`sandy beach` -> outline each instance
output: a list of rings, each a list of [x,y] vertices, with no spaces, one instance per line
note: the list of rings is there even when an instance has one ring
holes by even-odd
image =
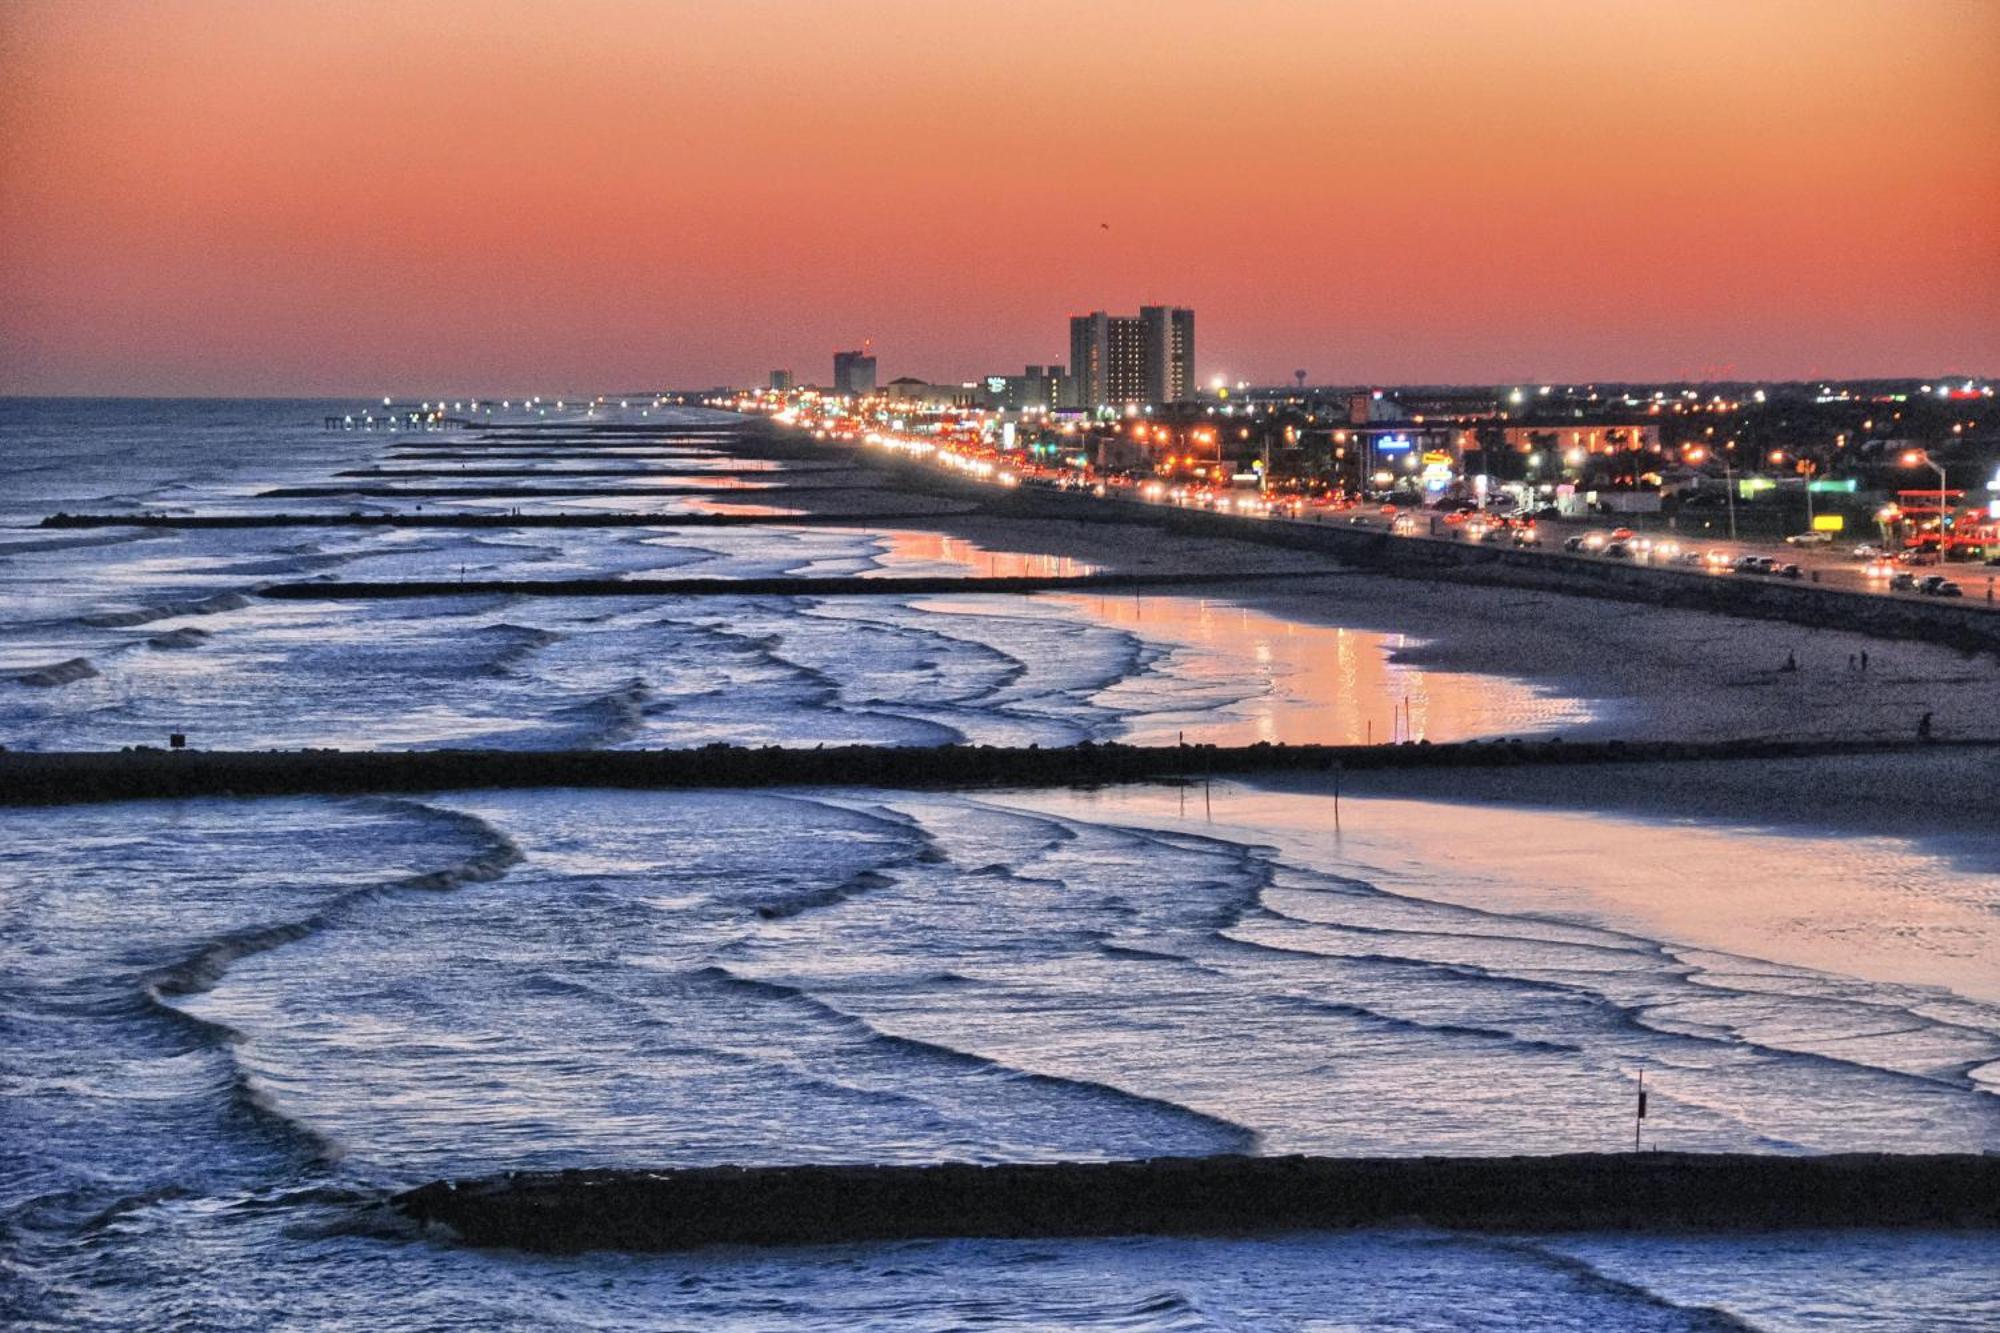
[[[1647,739],[1908,737],[1926,712],[1938,736],[1983,737],[1999,733],[2000,661],[1931,644],[1548,592],[1435,583],[1345,570],[1321,556],[1227,540],[1168,537],[1152,526],[1020,519],[981,514],[937,516],[924,525],[974,544],[974,549],[1066,555],[1104,569],[1194,568],[1244,573],[1242,588],[1203,589],[1204,598],[1248,607],[1280,620],[1400,636],[1392,660],[1404,666],[1508,678],[1584,702],[1588,717],[1564,716],[1560,734]],[[1315,569],[1328,571],[1325,580],[1259,588],[1258,573]]]

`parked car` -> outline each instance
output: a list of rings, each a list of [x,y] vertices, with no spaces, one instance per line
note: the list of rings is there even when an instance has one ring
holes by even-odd
[[[1899,572],[1892,576],[1888,585],[1891,590],[1900,591],[1915,591],[1917,587],[1917,577],[1907,572]]]
[[[1563,540],[1562,549],[1569,553],[1578,553],[1582,551],[1585,538],[1581,535],[1574,535]]]
[[[1864,543],[1854,546],[1850,553],[1854,559],[1862,561],[1871,561],[1879,559],[1888,554],[1879,545]]]
[[[1938,597],[1961,597],[1964,593],[1959,585],[1941,575],[1932,575],[1924,578],[1916,584],[1916,591],[1926,595]]]
[[[1787,563],[1776,567],[1774,571],[1777,575],[1789,579],[1797,580],[1803,578],[1803,572],[1800,566],[1794,563]]]

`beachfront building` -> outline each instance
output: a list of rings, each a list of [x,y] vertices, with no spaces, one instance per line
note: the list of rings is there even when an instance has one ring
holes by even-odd
[[[1088,408],[1137,404],[1162,404],[1192,399],[1195,385],[1194,311],[1184,307],[1146,306],[1135,316],[1116,316],[1101,310],[1070,318],[1071,374],[1074,380],[1077,405]]]
[[[1074,382],[1061,364],[1029,364],[1020,375],[988,375],[984,382],[986,402],[992,407],[1002,411],[1048,413],[1076,405]]]
[[[925,409],[968,409],[980,406],[984,396],[979,385],[960,383],[938,383],[911,376],[903,376],[890,381],[881,391],[883,397],[894,402]]]
[[[1143,331],[1138,317],[1114,316],[1102,311],[1070,318],[1071,371],[1076,380],[1079,406],[1094,408],[1140,402],[1143,394]]]
[[[836,393],[861,396],[871,393],[876,389],[876,358],[866,350],[836,351],[833,364],[833,387]]]
[[[770,372],[769,379],[769,388],[775,392],[784,393],[790,392],[794,387],[794,378],[792,372],[788,369],[775,369]]]
[[[1196,385],[1194,351],[1194,312],[1190,308],[1147,306],[1140,310],[1142,338],[1142,401],[1159,404],[1189,401],[1194,397]]]

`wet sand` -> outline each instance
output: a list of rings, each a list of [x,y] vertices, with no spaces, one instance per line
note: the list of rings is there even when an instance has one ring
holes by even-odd
[[[1365,769],[1349,765],[1340,773],[1337,823],[1333,778],[1320,773],[1272,773],[1213,785],[1193,801],[1185,790],[1155,785],[997,794],[994,803],[1113,825],[1174,830],[1275,848],[1285,861],[1363,880],[1382,890],[1489,911],[1587,923],[1691,948],[1893,985],[1937,989],[2000,1003],[2000,827],[1982,818],[2000,772],[2000,751],[1953,750],[1705,762],[1542,769]],[[1881,796],[1899,782],[1907,793],[1935,780],[1964,783],[1954,804]],[[1840,793],[1823,806],[1798,794],[1819,789]]]
[[[2000,659],[1921,642],[1541,591],[1435,583],[1350,571],[1311,584],[1262,586],[1257,575],[1270,569],[1339,569],[1323,557],[1218,539],[1188,539],[1139,525],[1091,524],[971,515],[924,520],[928,526],[988,545],[1073,555],[1110,569],[1142,569],[1165,560],[1245,575],[1241,584],[1204,593],[1286,622],[1399,635],[1392,661],[1401,668],[1503,677],[1584,702],[1590,716],[1563,718],[1559,734],[1650,739],[1765,737],[1911,737],[1926,712],[1937,736],[2000,737]]]

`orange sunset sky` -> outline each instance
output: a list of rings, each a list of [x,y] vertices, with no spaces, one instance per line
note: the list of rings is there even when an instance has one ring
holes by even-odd
[[[777,365],[823,381],[832,349],[873,339],[884,374],[953,379],[1065,357],[1068,313],[1165,301],[1197,307],[1202,378],[1489,382],[1691,376],[1781,377],[2000,372],[2000,3],[1983,0],[1543,0],[1539,3],[1107,3],[712,0],[702,3],[0,1],[0,392],[200,394],[511,393],[750,382]]]

